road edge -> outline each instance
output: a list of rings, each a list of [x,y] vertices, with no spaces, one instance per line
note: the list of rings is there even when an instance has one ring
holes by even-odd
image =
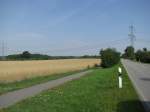
[[[143,95],[139,93],[137,86],[136,87],[135,82],[133,82],[131,74],[130,76],[129,73],[125,64],[124,65],[122,61],[124,60],[122,59],[121,58],[121,62],[126,71],[129,78],[131,82],[137,93],[137,94],[139,97],[143,106],[145,110],[145,112],[150,112],[150,105],[146,102],[142,100],[145,99]]]

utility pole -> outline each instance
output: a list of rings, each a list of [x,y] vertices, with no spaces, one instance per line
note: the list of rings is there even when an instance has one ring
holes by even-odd
[[[5,60],[5,44],[3,40],[2,43],[2,60]]]
[[[134,34],[134,26],[132,25],[130,26],[129,27],[129,34],[128,35],[130,39],[131,45],[133,47],[134,47],[134,43],[136,39],[136,36]]]

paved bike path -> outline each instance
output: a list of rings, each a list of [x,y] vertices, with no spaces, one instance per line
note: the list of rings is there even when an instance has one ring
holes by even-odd
[[[10,92],[7,93],[0,96],[0,108],[5,108],[14,104],[25,99],[29,97],[31,97],[38,94],[43,91],[53,88],[65,83],[70,81],[73,80],[77,79],[83,76],[84,76],[89,73],[93,71],[91,70],[87,70],[89,71],[86,71],[78,73],[71,75],[61,78],[55,80],[49,81],[45,83],[39,84],[26,88]]]

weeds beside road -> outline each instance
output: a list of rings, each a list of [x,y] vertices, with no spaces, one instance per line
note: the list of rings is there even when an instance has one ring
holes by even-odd
[[[0,95],[5,93],[8,92],[24,88],[32,86],[38,84],[43,83],[48,81],[53,80],[64,77],[69,75],[83,71],[85,70],[79,70],[80,71],[65,72],[67,73],[60,74],[56,74],[45,76],[40,76],[33,78],[27,79],[20,81],[18,81],[10,83],[0,83]]]
[[[123,70],[124,75],[123,76],[123,88],[119,90],[118,86],[117,71],[118,65],[111,68],[105,69],[95,69],[92,73],[87,76],[81,78],[81,79],[70,82],[65,84],[61,86],[48,91],[46,91],[34,97],[25,100],[15,105],[1,111],[8,112],[43,112],[41,111],[48,112],[142,112],[144,111],[142,106],[136,93],[125,71]]]

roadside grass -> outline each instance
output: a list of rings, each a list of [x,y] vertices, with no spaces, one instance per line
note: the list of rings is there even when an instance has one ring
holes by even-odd
[[[118,65],[111,68],[105,69],[94,69],[93,72],[81,78],[82,79],[72,81],[63,85],[44,92],[34,97],[30,98],[27,99],[8,108],[1,110],[3,112],[144,112],[144,110],[134,89],[124,69],[123,71],[124,75],[123,76],[123,88],[121,89],[118,88],[118,82],[117,69]]]
[[[57,79],[63,77],[74,74],[75,73],[77,73],[85,70],[79,70],[77,71],[73,71],[60,74],[56,74],[44,76],[39,76],[32,78],[19,81],[7,83],[0,83],[0,95],[5,93],[8,92],[15,90],[24,88],[38,84],[43,83],[48,81]]]

